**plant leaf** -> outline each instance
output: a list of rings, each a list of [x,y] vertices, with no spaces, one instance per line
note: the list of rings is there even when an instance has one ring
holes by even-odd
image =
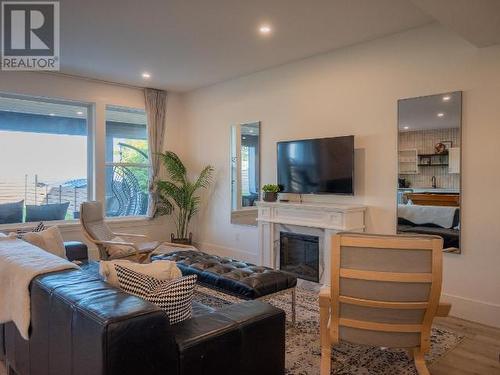
[[[171,180],[179,183],[183,183],[187,180],[186,175],[186,169],[184,165],[178,156],[174,152],[170,151],[166,151],[160,155],[165,168]]]

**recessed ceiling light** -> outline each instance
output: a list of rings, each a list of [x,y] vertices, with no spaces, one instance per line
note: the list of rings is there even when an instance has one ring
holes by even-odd
[[[249,130],[250,133],[254,133],[254,130]]]
[[[151,74],[147,72],[143,72],[142,74],[142,78],[147,79],[151,78]]]
[[[441,112],[436,115],[441,118],[442,117],[444,117],[444,113]]]
[[[81,111],[77,111],[76,114],[79,115],[83,115],[83,112]]]
[[[264,35],[270,34],[272,30],[270,26],[266,24],[259,26],[259,32]]]
[[[448,95],[444,95],[446,96],[443,96],[442,100],[446,102],[450,100],[451,98],[452,97]]]
[[[404,130],[408,130],[409,128],[409,126],[404,126]]]
[[[53,113],[49,113],[49,116],[55,116],[55,114]]]

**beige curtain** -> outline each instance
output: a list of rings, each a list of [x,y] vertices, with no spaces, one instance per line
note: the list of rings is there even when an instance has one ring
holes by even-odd
[[[167,91],[146,88],[144,91],[145,97],[145,105],[147,116],[148,141],[149,147],[148,152],[151,165],[149,176],[149,189],[148,216],[153,218],[156,213],[157,207],[156,182],[159,178],[161,161],[158,153],[163,153],[163,142],[165,130],[166,107],[167,101]]]

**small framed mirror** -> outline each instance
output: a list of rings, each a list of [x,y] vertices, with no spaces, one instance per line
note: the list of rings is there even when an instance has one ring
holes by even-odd
[[[257,121],[235,125],[231,126],[231,155],[230,159],[231,165],[231,223],[235,224],[257,226],[257,208],[256,204],[260,197],[260,151],[261,123]]]
[[[437,235],[443,238],[445,252],[460,253],[461,213],[461,161],[462,139],[462,91],[398,100],[398,148],[397,233],[404,233]]]

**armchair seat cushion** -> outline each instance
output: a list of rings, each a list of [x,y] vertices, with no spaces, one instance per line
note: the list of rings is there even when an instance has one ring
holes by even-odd
[[[134,247],[127,245],[108,245],[110,246],[106,246],[106,249],[110,259],[115,259],[122,258],[133,255],[136,253],[136,249],[134,249]],[[117,236],[111,239],[111,241],[116,242],[127,242],[126,240],[121,237]]]
[[[150,252],[154,250],[159,247],[161,243],[158,241],[152,241],[148,242],[142,242],[134,243],[134,245],[135,249],[141,253],[148,252]]]
[[[157,241],[151,241],[149,242],[141,242],[133,243],[133,245],[113,245],[107,246],[107,251],[109,255],[109,260],[122,258],[130,256],[137,254],[135,253],[144,254],[149,253],[156,249],[161,243]],[[116,236],[118,237],[111,238],[113,242],[129,242],[122,237]]]

